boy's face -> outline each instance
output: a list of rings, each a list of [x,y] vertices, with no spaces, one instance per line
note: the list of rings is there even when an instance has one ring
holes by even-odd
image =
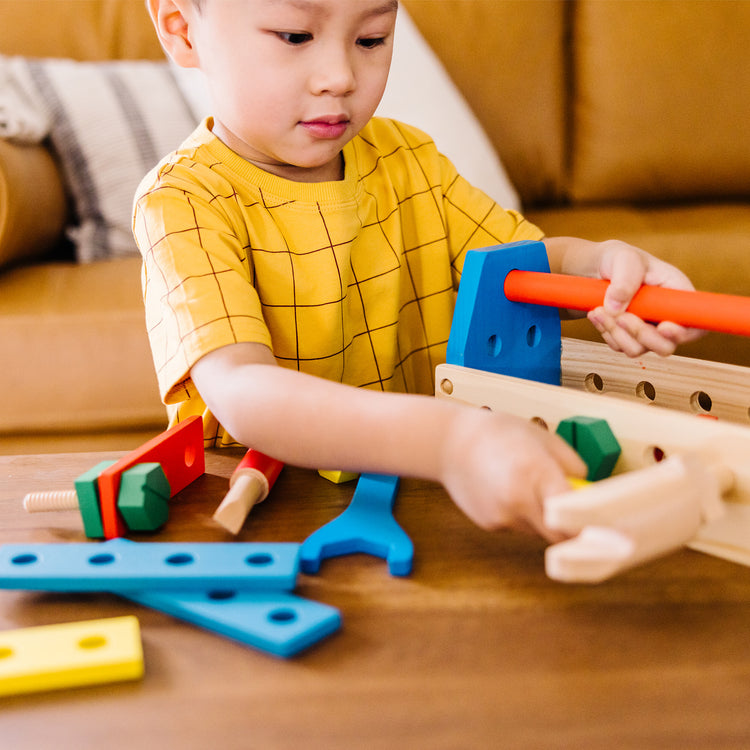
[[[298,181],[322,181],[342,178],[340,150],[369,121],[383,93],[390,65],[397,0],[203,0],[200,10],[191,13],[190,38],[200,66],[207,78],[214,104],[214,132],[238,153],[269,172]]]

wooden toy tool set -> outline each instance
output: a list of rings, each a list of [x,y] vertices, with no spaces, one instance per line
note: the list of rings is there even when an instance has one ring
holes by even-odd
[[[547,575],[559,581],[594,583],[685,545],[750,566],[750,369],[677,357],[663,359],[651,354],[632,360],[601,345],[561,339],[558,306],[587,310],[601,303],[606,283],[550,275],[543,243],[527,242],[467,253],[445,364],[436,368],[436,396],[528,418],[568,440],[588,463],[591,483],[545,501],[545,523],[570,537],[546,550]],[[363,474],[348,509],[299,544],[216,543],[210,544],[138,543],[119,538],[129,531],[156,532],[167,520],[170,499],[204,472],[202,421],[195,416],[116,461],[99,464],[77,479],[70,493],[33,493],[24,500],[28,511],[71,507],[80,511],[86,536],[104,543],[13,545],[0,546],[0,588],[58,591],[108,591],[280,657],[290,657],[336,631],[342,623],[337,609],[293,595],[298,572],[317,573],[323,558],[361,552],[385,558],[392,576],[411,573],[414,545],[392,515],[399,478]],[[143,668],[137,620],[125,618],[0,633],[0,695],[141,677]],[[630,308],[646,320],[667,319],[690,326],[750,335],[750,299],[643,288]],[[239,532],[252,508],[270,493],[283,464],[251,449],[232,475],[230,488],[213,519],[233,534]],[[320,472],[333,481],[352,479],[338,472]]]
[[[561,339],[557,304],[586,310],[601,303],[606,283],[567,277],[573,291],[560,288],[560,279],[548,280],[544,244],[525,242],[467,254],[445,365],[436,369],[436,395],[528,418],[554,431],[565,418],[580,416],[605,420],[622,448],[612,477],[547,501],[544,515],[548,524],[576,537],[547,549],[547,573],[555,579],[573,582],[596,582],[684,544],[740,562],[750,562],[750,429],[750,379],[745,368],[674,357],[662,359],[651,354],[633,361],[600,345]],[[750,311],[747,299],[644,287],[635,297],[638,315],[648,320],[659,320],[662,314],[681,324],[740,333],[750,332]]]

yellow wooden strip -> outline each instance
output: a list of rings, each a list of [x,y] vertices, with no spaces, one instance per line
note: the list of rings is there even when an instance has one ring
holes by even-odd
[[[115,618],[42,626],[0,632],[0,695],[10,695],[137,679],[143,676],[143,656],[138,619],[132,615]]]

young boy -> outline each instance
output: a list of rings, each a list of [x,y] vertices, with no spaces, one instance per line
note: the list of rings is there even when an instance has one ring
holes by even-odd
[[[243,443],[294,465],[415,476],[441,482],[459,507],[482,528],[529,528],[552,540],[558,537],[542,524],[542,498],[568,488],[567,476],[584,474],[584,464],[562,440],[521,419],[432,399],[434,366],[444,359],[456,288],[466,250],[524,239],[542,239],[541,231],[466,183],[423,133],[405,125],[371,117],[385,88],[391,56],[397,0],[149,0],[149,9],[163,46],[178,65],[202,69],[212,96],[213,116],[145,178],[135,199],[134,233],[144,258],[144,290],[149,334],[162,393],[173,423],[193,414],[203,414],[208,446]],[[624,243],[545,238],[551,270],[611,279],[605,304],[589,316],[611,347],[635,357],[648,349],[665,355],[696,334],[669,322],[653,327],[623,310],[641,283],[692,288],[680,271]]]

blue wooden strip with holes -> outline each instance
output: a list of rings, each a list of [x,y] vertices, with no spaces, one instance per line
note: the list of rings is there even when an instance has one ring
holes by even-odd
[[[205,591],[176,591],[126,592],[121,595],[133,601],[168,614],[242,643],[280,657],[291,657],[337,631],[341,625],[340,612],[333,607],[283,592],[240,591],[224,586]]]
[[[9,544],[0,547],[0,588],[55,591],[121,591],[167,589],[172,590],[216,587],[259,590],[291,590],[295,587],[299,566],[299,545],[292,543],[139,543],[123,539],[115,539],[104,543],[38,544]]]

